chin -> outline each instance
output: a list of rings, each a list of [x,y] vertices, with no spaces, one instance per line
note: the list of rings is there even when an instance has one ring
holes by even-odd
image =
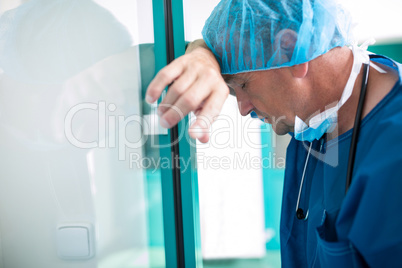
[[[272,125],[272,127],[274,131],[277,135],[285,135],[289,133],[290,131],[291,133],[291,128],[287,127],[289,126],[283,125],[275,125],[277,126]]]

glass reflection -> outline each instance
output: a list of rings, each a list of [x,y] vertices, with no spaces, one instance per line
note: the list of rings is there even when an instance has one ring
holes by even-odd
[[[98,0],[39,0],[23,1],[1,0],[0,5],[0,183],[0,267],[164,267],[164,250],[160,184],[160,173],[157,166],[150,166],[140,160],[158,152],[146,150],[149,136],[142,133],[145,125],[142,113],[148,109],[144,105],[142,91],[146,86],[144,78],[154,75],[153,46],[142,43],[153,43],[152,30],[139,29],[152,27],[152,1]]]

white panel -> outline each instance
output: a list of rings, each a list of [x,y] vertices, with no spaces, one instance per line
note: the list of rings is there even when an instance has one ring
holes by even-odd
[[[265,242],[262,174],[260,126],[262,122],[248,117],[242,117],[237,110],[236,100],[231,96],[224,105],[221,115],[214,124],[211,131],[211,140],[209,144],[197,144],[197,156],[198,166],[201,222],[201,233],[203,257],[207,259],[226,258],[257,258],[265,255]]]
[[[259,128],[261,123],[248,117],[244,118],[239,114],[235,98],[229,98],[224,106],[220,118],[213,124],[211,140],[207,145],[197,143],[197,151],[201,228],[201,243],[204,258],[251,258],[265,256],[265,243],[264,220],[263,195],[261,161],[261,149],[257,146],[261,141]],[[202,37],[201,32],[205,21],[219,1],[215,0],[200,1],[184,0],[185,34],[186,40],[191,41]]]
[[[202,38],[201,32],[205,22],[215,6],[219,3],[219,0],[205,0],[201,1],[191,0],[183,0],[184,10],[185,32],[185,38],[187,41],[191,41]]]

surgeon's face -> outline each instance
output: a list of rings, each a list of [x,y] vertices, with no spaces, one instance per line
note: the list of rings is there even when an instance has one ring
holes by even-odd
[[[277,69],[251,72],[232,75],[225,75],[224,77],[232,91],[236,96],[240,113],[244,116],[248,115],[251,111],[255,111],[259,117],[267,123],[272,124],[274,130],[278,135],[283,135],[291,131],[293,132],[295,112],[301,104],[303,98],[297,94],[298,90],[298,82],[291,74],[288,67]]]

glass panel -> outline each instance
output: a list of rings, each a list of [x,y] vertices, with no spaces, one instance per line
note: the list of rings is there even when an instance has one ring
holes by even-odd
[[[28,1],[0,0],[0,9],[0,166],[0,267],[8,268],[23,267],[165,267],[165,254],[163,230],[160,163],[156,161],[159,157],[154,134],[158,132],[152,108],[143,101],[144,92],[155,71],[154,61],[152,1],[106,0],[34,0]]]
[[[235,98],[230,96],[226,102],[220,115],[212,127],[211,132],[211,138],[208,144],[197,143],[198,175],[200,207],[201,239],[203,262],[205,268],[224,267],[280,267],[279,225],[285,158],[285,149],[290,138],[276,137],[270,126],[264,125],[261,121],[240,115]],[[184,0],[184,9],[186,40],[191,41],[202,38],[201,31],[205,21],[220,0],[198,1]]]

